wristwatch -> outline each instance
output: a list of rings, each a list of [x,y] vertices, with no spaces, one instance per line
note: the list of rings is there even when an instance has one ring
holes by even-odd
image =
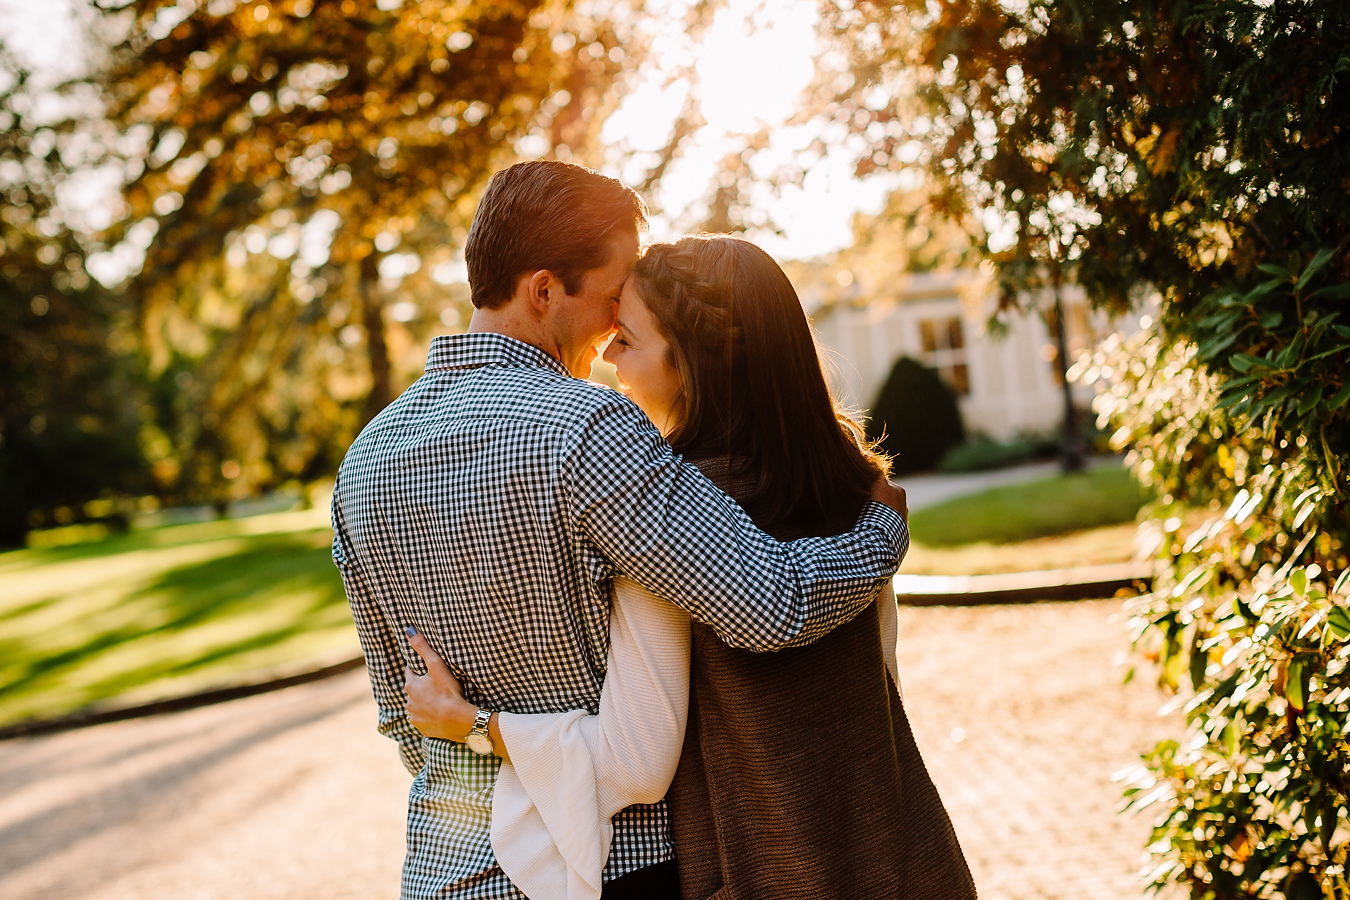
[[[465,742],[470,749],[479,755],[492,755],[496,749],[488,730],[489,721],[492,714],[489,710],[479,709],[475,717],[474,723],[466,738]]]

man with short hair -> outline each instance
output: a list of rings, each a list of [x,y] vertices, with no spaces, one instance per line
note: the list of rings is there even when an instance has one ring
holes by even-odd
[[[709,623],[732,645],[765,651],[808,643],[860,612],[894,570],[908,538],[902,518],[881,503],[869,504],[851,534],[780,544],[757,529],[739,507],[674,454],[642,412],[622,395],[585,381],[599,341],[614,328],[615,302],[637,256],[646,213],[640,197],[619,182],[578,166],[540,160],[495,173],[476,212],[465,251],[475,311],[467,334],[435,338],[424,375],[363,430],[341,465],[333,501],[334,559],[342,574],[379,706],[379,731],[399,741],[405,766],[416,776],[410,793],[402,898],[523,898],[496,862],[489,839],[492,789],[500,762],[488,739],[472,746],[423,737],[406,718],[404,665],[425,668],[404,637],[414,627],[460,676],[466,698],[479,706],[483,735],[496,709],[518,713],[597,711],[607,660],[612,577],[622,573]],[[679,897],[665,802],[628,808],[615,817],[603,897]]]

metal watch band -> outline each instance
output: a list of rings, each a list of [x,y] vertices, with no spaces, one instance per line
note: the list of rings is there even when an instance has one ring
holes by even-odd
[[[470,750],[480,755],[490,755],[494,753],[495,747],[489,732],[488,727],[492,712],[485,709],[479,709],[476,714],[473,726],[466,737],[465,742]]]

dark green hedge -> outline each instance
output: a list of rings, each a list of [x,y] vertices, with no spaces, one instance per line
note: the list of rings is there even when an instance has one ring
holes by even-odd
[[[897,475],[933,469],[948,451],[962,443],[965,432],[956,396],[936,371],[907,356],[897,360],[871,408],[867,428],[869,438],[880,441],[881,448],[893,458],[893,473]]]

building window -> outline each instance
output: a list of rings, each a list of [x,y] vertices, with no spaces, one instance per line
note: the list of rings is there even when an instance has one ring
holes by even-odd
[[[970,394],[969,372],[967,362],[967,353],[961,317],[945,317],[920,320],[919,324],[923,363],[937,371],[958,396],[966,396]]]

